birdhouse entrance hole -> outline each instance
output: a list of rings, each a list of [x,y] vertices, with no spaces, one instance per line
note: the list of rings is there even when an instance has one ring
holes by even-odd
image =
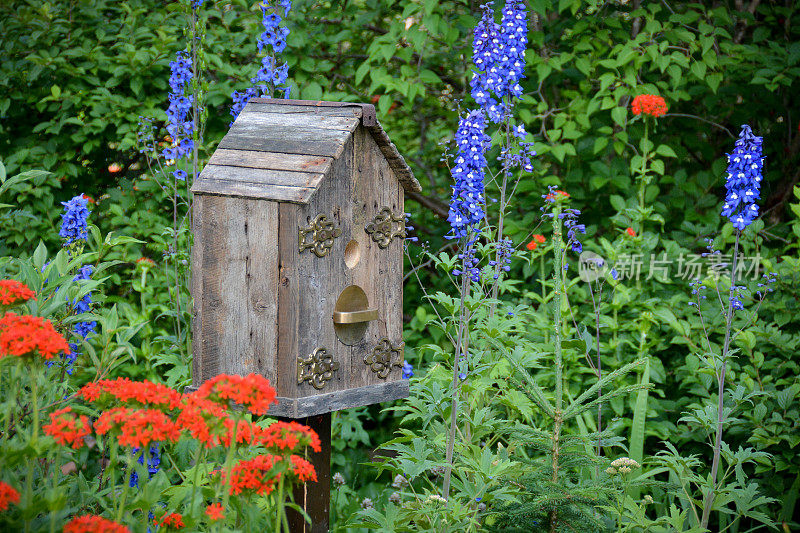
[[[360,259],[360,250],[359,243],[355,240],[351,240],[346,246],[344,253],[344,260],[346,265],[349,269],[353,269],[358,263]]]
[[[362,288],[356,285],[350,285],[343,290],[336,302],[333,315],[334,328],[337,338],[346,345],[354,345],[364,337],[369,322],[378,318],[378,309],[369,309],[369,303],[366,294]]]

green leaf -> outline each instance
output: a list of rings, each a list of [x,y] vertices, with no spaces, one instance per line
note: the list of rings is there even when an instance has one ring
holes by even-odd
[[[640,464],[643,462],[643,451],[645,435],[645,427],[648,404],[648,389],[644,388],[638,391],[636,401],[634,408],[631,430],[629,456]],[[640,385],[646,387],[649,385],[650,375],[650,362],[649,357],[647,357]]]
[[[611,116],[615,123],[624,128],[626,123],[627,115],[627,108],[623,107],[614,107],[611,112]]]
[[[670,146],[662,144],[656,148],[656,153],[661,156],[668,157],[676,158],[677,156],[673,149]]]
[[[355,76],[355,81],[356,85],[360,85],[364,78],[370,71],[371,63],[369,60],[365,60],[359,67],[356,71]]]
[[[58,85],[55,85],[51,86],[51,93],[53,98],[56,99],[60,98],[61,94],[61,90],[59,86]]]
[[[723,76],[721,73],[713,73],[715,74],[710,74],[706,77],[706,81],[711,89],[716,94],[720,84],[722,82]]]

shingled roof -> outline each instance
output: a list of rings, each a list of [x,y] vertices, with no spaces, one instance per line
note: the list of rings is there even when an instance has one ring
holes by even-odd
[[[335,102],[253,98],[244,108],[193,185],[192,191],[196,193],[209,193],[301,203],[308,203],[335,159],[341,156],[347,141],[360,124],[369,131],[399,181],[407,192],[420,192],[421,188],[407,164],[376,119],[375,108],[370,104]]]

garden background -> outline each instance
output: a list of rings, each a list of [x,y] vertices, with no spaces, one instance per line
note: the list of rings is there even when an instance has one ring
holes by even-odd
[[[509,267],[492,298],[492,310],[476,332],[483,359],[469,362],[471,375],[460,386],[466,407],[459,453],[464,466],[453,499],[462,498],[458,512],[430,498],[442,484],[450,410],[449,378],[456,349],[448,333],[459,310],[451,274],[459,258],[448,218],[453,180],[446,157],[462,113],[472,108],[473,32],[482,15],[479,1],[294,0],[282,24],[290,30],[279,56],[287,65],[291,98],[376,103],[378,118],[424,188],[405,197],[410,223],[405,285],[405,360],[414,367],[410,400],[343,411],[333,417],[333,523],[400,530],[415,522],[403,508],[451,521],[413,526],[513,530],[514,520],[527,520],[521,530],[601,526],[589,520],[620,504],[619,518],[601,527],[636,530],[636,514],[673,519],[650,529],[689,530],[707,478],[716,419],[717,380],[699,340],[706,325],[697,321],[687,264],[692,257],[710,288],[717,286],[713,257],[703,256],[711,238],[716,249],[730,255],[740,233],[721,215],[729,154],[744,123],[763,139],[764,167],[759,218],[742,233],[741,252],[758,262],[759,273],[776,273],[767,298],[753,296],[744,306],[759,315],[734,340],[727,374],[730,416],[725,427],[730,482],[738,483],[715,508],[710,530],[798,529],[796,506],[800,494],[799,267],[800,233],[800,11],[794,2],[724,1],[719,2],[534,0],[525,3],[528,47],[515,114],[536,154],[502,215],[487,214],[487,228],[503,218],[502,235],[514,244]],[[108,266],[81,290],[92,291],[91,317],[102,332],[87,339],[67,387],[73,391],[100,376],[150,380],[180,389],[191,382],[188,207],[191,164],[185,181],[172,181],[172,170],[148,156],[169,145],[166,129],[171,63],[193,38],[199,43],[193,90],[200,94],[195,145],[200,169],[229,127],[232,92],[246,90],[261,63],[256,41],[263,30],[260,6],[243,1],[208,2],[194,10],[189,2],[53,0],[4,2],[0,7],[0,249],[0,278],[21,278],[20,259],[41,268],[61,247],[61,204],[81,193],[89,197],[91,231],[86,250],[102,251]],[[570,318],[563,327],[565,397],[576,398],[598,381],[592,360],[613,371],[646,357],[615,384],[637,386],[602,403],[603,416],[611,425],[602,457],[627,457],[644,464],[642,484],[593,500],[580,490],[596,463],[576,463],[557,487],[526,481],[511,472],[520,426],[544,428],[547,420],[507,356],[515,343],[529,351],[517,359],[539,383],[555,384],[547,314],[552,266],[542,258],[552,239],[541,211],[550,186],[566,191],[586,230],[582,245],[617,266],[641,256],[641,275],[609,279],[601,294],[591,293],[573,265],[565,274]],[[639,94],[661,95],[669,111],[656,119],[632,114],[631,101]],[[563,429],[591,443],[595,419],[586,412]],[[487,157],[490,168],[501,168],[499,129]],[[100,369],[93,353],[115,352],[114,367]],[[529,437],[525,463],[536,472],[536,437]],[[488,206],[502,197],[498,180],[487,181]],[[540,246],[525,247],[540,233],[547,236]],[[656,499],[650,508],[638,506],[644,495]],[[520,509],[533,502],[520,519],[506,505]],[[725,327],[723,314],[708,327]]]

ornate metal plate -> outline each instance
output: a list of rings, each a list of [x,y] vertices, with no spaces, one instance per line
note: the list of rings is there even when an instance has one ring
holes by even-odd
[[[301,254],[304,250],[309,249],[318,257],[323,257],[328,254],[332,247],[335,238],[341,235],[341,229],[333,227],[333,222],[327,219],[326,215],[321,214],[316,217],[309,227],[303,228],[299,228],[299,251]]]
[[[332,355],[323,347],[317,349],[311,354],[306,357],[300,356],[297,357],[297,381],[298,385],[306,381],[319,390],[323,388],[328,380],[332,379],[334,371],[338,370],[339,366],[338,362],[333,361]]]
[[[392,240],[396,237],[404,238],[406,236],[405,227],[405,219],[403,214],[394,214],[389,207],[382,207],[371,223],[365,227],[366,232],[371,235],[373,241],[377,243],[381,249],[388,247]]]
[[[393,367],[402,367],[403,352],[404,342],[396,346],[386,337],[380,339],[371,353],[365,355],[364,360],[365,364],[369,365],[372,371],[378,374],[381,379],[386,379],[392,368]]]

